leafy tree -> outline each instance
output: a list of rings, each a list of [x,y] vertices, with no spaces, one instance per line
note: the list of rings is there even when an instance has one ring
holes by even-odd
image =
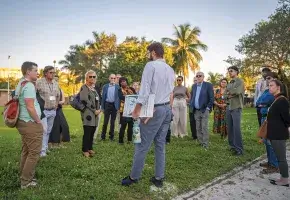
[[[283,0],[285,1],[280,1],[280,4],[273,14],[269,16],[268,21],[262,21],[255,25],[255,28],[253,29],[239,40],[239,44],[236,46],[236,50],[240,53],[244,55],[251,63],[255,63],[255,66],[261,66],[265,64],[270,65],[272,69],[276,70],[280,76],[281,80],[286,82],[288,81],[286,75],[282,72],[285,70],[289,70],[290,65],[289,61],[290,55],[290,32],[289,28],[290,20],[290,4],[288,0],[287,1]]]
[[[193,27],[192,29],[190,24],[182,24],[178,26],[178,27],[174,25],[174,34],[175,38],[174,39],[168,38],[162,38],[162,42],[169,44],[172,46],[174,62],[173,66],[177,74],[183,74],[183,76],[188,77],[189,73],[190,70],[194,71],[199,70],[200,67],[199,64],[202,59],[202,57],[199,51],[202,50],[206,51],[207,50],[207,46],[199,40],[199,38],[201,31],[198,27]]]
[[[223,74],[210,72],[209,71],[207,81],[213,84],[214,88],[215,87],[219,85],[219,81],[223,78]]]

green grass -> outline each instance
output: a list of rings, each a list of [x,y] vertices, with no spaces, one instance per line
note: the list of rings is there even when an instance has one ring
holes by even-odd
[[[167,199],[197,187],[232,169],[256,158],[265,152],[263,146],[258,144],[256,136],[257,126],[256,114],[254,109],[244,109],[242,124],[245,155],[241,157],[234,157],[228,150],[228,145],[227,141],[221,140],[218,135],[210,134],[210,147],[208,152],[201,148],[193,141],[188,137],[181,139],[177,139],[173,138],[171,143],[166,148],[166,181],[176,187],[167,192],[150,192],[149,178],[154,174],[154,152],[153,147],[149,152],[146,160],[146,164],[141,179],[139,183],[129,187],[124,187],[120,185],[120,180],[130,172],[134,150],[133,145],[127,144],[123,146],[118,145],[117,141],[112,143],[108,141],[102,142],[98,141],[94,148],[97,152],[96,156],[91,159],[85,159],[81,154],[81,150],[82,128],[79,113],[71,108],[64,109],[70,127],[72,142],[66,146],[69,148],[55,150],[49,154],[49,156],[41,159],[37,168],[37,175],[39,183],[38,187],[34,189],[22,190],[19,189],[20,185],[18,172],[18,168],[21,148],[21,141],[17,130],[5,127],[0,119],[0,199],[42,200],[63,199],[81,200],[96,199],[106,199],[110,200],[115,199],[125,200],[136,199],[155,199],[160,198]],[[210,130],[212,129],[212,117],[211,115]]]

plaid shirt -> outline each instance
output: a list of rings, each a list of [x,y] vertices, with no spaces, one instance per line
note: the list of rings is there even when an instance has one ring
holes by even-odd
[[[56,109],[59,101],[60,95],[60,91],[58,83],[54,80],[52,80],[52,83],[48,83],[45,78],[42,78],[36,81],[36,86],[38,93],[39,91],[40,96],[44,101],[45,102],[44,109]],[[54,101],[53,99],[50,99],[54,97]]]

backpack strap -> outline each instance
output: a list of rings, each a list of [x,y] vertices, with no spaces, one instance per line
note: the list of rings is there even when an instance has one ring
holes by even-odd
[[[19,99],[19,97],[21,94],[23,87],[29,82],[31,82],[26,80],[22,82],[21,81],[20,90],[19,88],[19,93],[16,94],[16,90],[15,93],[15,97],[14,95],[13,99]]]

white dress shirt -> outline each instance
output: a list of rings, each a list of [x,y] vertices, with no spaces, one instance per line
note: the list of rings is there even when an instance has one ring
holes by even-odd
[[[159,59],[157,60],[148,62],[145,67],[142,76],[141,82],[141,86],[138,97],[137,102],[143,105],[147,103],[150,94],[155,94],[155,99],[154,104],[159,104],[166,103],[170,101],[170,95],[173,91],[174,87],[175,75],[173,69],[168,65],[167,65],[163,59]]]

